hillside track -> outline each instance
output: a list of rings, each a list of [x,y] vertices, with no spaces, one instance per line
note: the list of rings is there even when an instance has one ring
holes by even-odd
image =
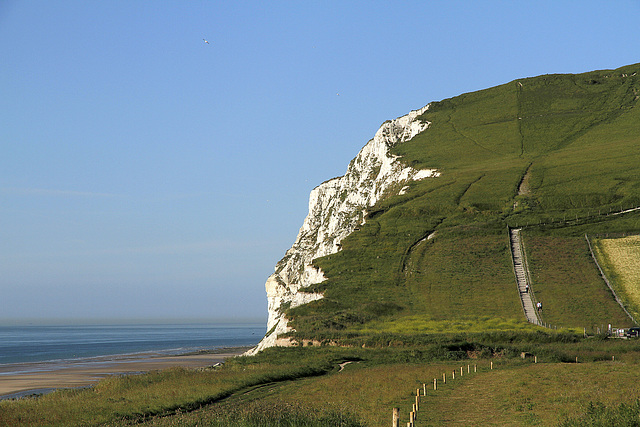
[[[510,239],[513,264],[519,294],[525,316],[528,322],[538,325],[541,324],[540,320],[536,311],[532,297],[532,293],[527,270],[526,263],[521,244],[520,228],[509,230]]]

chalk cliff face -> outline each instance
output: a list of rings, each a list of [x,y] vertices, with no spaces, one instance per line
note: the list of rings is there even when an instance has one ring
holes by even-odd
[[[435,169],[418,170],[402,165],[397,158],[389,153],[389,149],[395,145],[409,140],[427,128],[429,123],[416,119],[430,107],[428,105],[401,117],[384,123],[373,137],[350,163],[344,176],[327,181],[311,191],[309,202],[309,212],[293,245],[276,265],[274,274],[269,277],[265,285],[268,299],[268,314],[267,334],[251,353],[255,353],[265,348],[277,345],[287,345],[289,340],[277,338],[291,329],[282,311],[288,307],[295,307],[324,297],[318,293],[299,292],[299,289],[325,280],[323,272],[311,266],[313,259],[339,252],[341,241],[363,223],[368,209],[385,196],[404,191],[404,184],[411,181],[440,175]]]

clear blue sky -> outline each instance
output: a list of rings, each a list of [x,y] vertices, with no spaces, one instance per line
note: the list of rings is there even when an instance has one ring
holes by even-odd
[[[136,1],[0,0],[0,320],[89,318],[96,319],[165,318],[266,319],[265,280],[293,242],[307,212],[308,195],[313,186],[344,173],[349,162],[383,122],[435,101],[529,76],[612,68],[640,62],[640,1],[345,1]]]

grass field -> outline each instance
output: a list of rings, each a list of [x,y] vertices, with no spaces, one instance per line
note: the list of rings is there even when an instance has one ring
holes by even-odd
[[[231,399],[226,404],[229,409],[242,405],[259,403],[264,407],[271,408],[283,404],[305,408],[312,413],[328,409],[335,414],[349,414],[362,425],[377,426],[390,424],[392,407],[399,407],[402,420],[407,421],[417,389],[423,390],[423,384],[427,385],[427,396],[421,398],[421,409],[415,426],[466,425],[555,425],[570,418],[587,414],[591,405],[614,408],[622,401],[633,402],[640,397],[640,390],[636,386],[639,379],[637,343],[623,343],[610,346],[602,341],[587,345],[566,345],[564,349],[572,363],[551,362],[541,355],[535,365],[532,358],[522,360],[516,356],[499,356],[491,359],[481,358],[465,359],[454,362],[418,363],[414,362],[378,364],[365,360],[346,365],[344,371],[325,376],[286,383],[263,390],[251,397],[247,394],[237,400]],[[202,422],[219,416],[220,408],[203,410],[195,414],[182,416],[179,424],[172,424],[176,419],[154,421],[151,425],[195,425],[194,420]],[[438,379],[438,390],[433,390],[433,378]],[[442,383],[443,372],[447,378],[447,384]],[[574,363],[576,354],[580,363]],[[461,366],[464,374],[458,375]],[[489,369],[493,360],[494,370]],[[455,369],[456,379],[451,378]]]
[[[547,426],[557,425],[568,418],[586,413],[590,403],[597,402],[606,406],[617,406],[621,401],[634,402],[640,398],[640,392],[635,385],[640,378],[636,363],[609,362],[568,364],[542,363],[499,367],[492,371],[462,379],[461,384],[446,393],[434,394],[433,399],[426,399],[424,410],[425,415],[417,425],[487,425],[506,426],[540,425]]]
[[[524,240],[533,282],[532,287],[537,299],[543,303],[543,321],[561,327],[586,328],[589,333],[595,333],[596,328],[606,328],[610,324],[616,327],[631,327],[633,323],[620,307],[600,276],[596,266],[592,259],[584,237],[552,237],[525,233]]]
[[[623,300],[636,319],[640,318],[640,235],[617,238],[602,238],[594,239],[595,251],[599,259],[599,262],[613,287]]]
[[[430,353],[425,346],[381,348],[297,348],[273,350],[257,358],[239,358],[211,371],[174,369],[160,372],[107,379],[92,389],[61,391],[40,398],[0,402],[0,424],[25,426],[68,425],[233,426],[378,426],[390,423],[392,408],[398,407],[405,423],[415,400],[416,389],[427,390],[427,396],[420,399],[421,410],[415,426],[468,425],[556,425],[576,417],[589,417],[594,407],[615,410],[622,401],[632,403],[640,398],[640,365],[640,341],[582,339],[545,341],[532,335],[511,335],[508,341],[471,345],[474,338],[482,341],[482,335],[470,335],[465,342],[451,336]],[[531,356],[524,360],[519,357],[522,351],[538,356],[536,364]],[[438,390],[433,390],[433,378],[438,380]]]

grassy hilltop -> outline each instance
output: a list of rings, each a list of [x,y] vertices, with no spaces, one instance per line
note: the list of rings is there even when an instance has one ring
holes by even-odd
[[[633,288],[640,273],[626,274],[640,252],[639,239],[609,241],[622,233],[640,233],[640,211],[621,212],[640,206],[640,63],[618,69],[574,75],[550,75],[528,78],[434,103],[421,118],[431,123],[427,131],[394,148],[394,154],[415,168],[438,168],[442,176],[411,183],[407,194],[387,196],[370,211],[364,225],[342,242],[343,251],[314,261],[329,279],[306,291],[323,292],[326,298],[286,311],[296,331],[290,335],[305,346],[267,349],[255,357],[239,357],[220,366],[198,371],[177,369],[134,376],[107,378],[91,389],[59,391],[39,398],[0,403],[0,425],[289,426],[391,426],[392,407],[399,408],[403,427],[407,423],[417,389],[427,389],[415,426],[466,425],[495,425],[632,426],[640,419],[640,340],[616,340],[595,333],[604,326],[627,327],[634,325],[604,283],[590,254],[585,234],[589,235],[605,271],[630,312],[640,318],[640,289]],[[526,323],[515,281],[509,246],[508,227],[521,227],[535,297],[544,303],[543,319],[553,330]],[[431,383],[449,378],[434,391]]]
[[[369,215],[365,226],[345,240],[341,252],[316,261],[330,279],[310,290],[324,292],[326,298],[289,311],[300,338],[338,338],[356,333],[459,331],[526,328],[511,266],[507,227],[524,226],[524,242],[529,256],[537,299],[545,302],[544,320],[552,325],[582,329],[610,323],[630,327],[629,320],[608,294],[590,257],[584,234],[640,231],[640,214],[609,216],[605,214],[640,205],[640,110],[638,104],[640,85],[640,64],[617,69],[574,75],[550,75],[521,79],[496,87],[433,103],[421,119],[430,122],[429,129],[393,150],[406,163],[417,168],[439,168],[442,176],[413,183],[408,194],[384,198]]]

